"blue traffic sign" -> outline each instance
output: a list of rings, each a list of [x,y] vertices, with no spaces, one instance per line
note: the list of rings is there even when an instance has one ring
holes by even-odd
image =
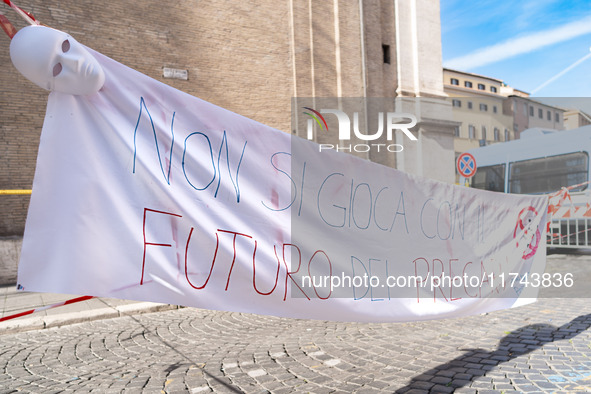
[[[460,175],[466,178],[472,177],[475,173],[477,169],[475,158],[469,153],[463,153],[458,157],[457,164],[457,169]]]

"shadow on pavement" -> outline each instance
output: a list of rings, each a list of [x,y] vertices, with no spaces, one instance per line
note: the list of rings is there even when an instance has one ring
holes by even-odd
[[[224,386],[227,392],[242,393],[242,391],[232,386],[232,385],[216,376],[205,369],[205,364],[197,362],[171,344],[155,332],[144,325],[135,316],[127,315],[132,319],[145,330],[134,335],[143,336],[146,332],[150,332],[156,336],[162,344],[166,346],[179,355],[179,356],[187,361],[186,363],[181,362],[177,362],[170,365],[164,370],[168,375],[177,369],[182,368],[187,369],[192,366],[199,368],[201,371],[211,379],[217,382],[219,385]],[[162,390],[161,389],[162,394],[168,391]]]
[[[553,255],[566,255],[564,256],[577,255],[590,256],[591,254],[591,250],[587,249],[579,248],[578,249],[574,248],[564,248],[554,247],[550,248],[550,246],[547,250],[547,254],[548,256]]]
[[[546,344],[557,340],[570,339],[591,327],[591,314],[587,314],[578,317],[559,327],[546,324],[533,324],[522,327],[510,333],[501,339],[496,350],[492,351],[481,349],[461,349],[466,352],[455,359],[435,367],[412,378],[410,384],[396,391],[396,393],[403,393],[413,389],[424,390],[434,392],[451,392],[462,387],[468,387],[474,379],[483,376],[498,365],[538,349]]]

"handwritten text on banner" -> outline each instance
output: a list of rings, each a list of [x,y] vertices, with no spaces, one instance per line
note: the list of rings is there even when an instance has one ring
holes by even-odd
[[[544,233],[546,198],[484,192],[423,179],[333,150],[319,152],[315,144],[286,134],[173,89],[93,51],[106,72],[106,84],[99,93],[86,97],[52,93],[49,98],[19,270],[19,283],[25,290],[91,295],[171,303],[211,309],[258,313],[289,317],[352,321],[405,321],[460,316],[514,306],[531,301],[538,291],[521,285],[518,279],[531,272],[543,272],[545,262]]]

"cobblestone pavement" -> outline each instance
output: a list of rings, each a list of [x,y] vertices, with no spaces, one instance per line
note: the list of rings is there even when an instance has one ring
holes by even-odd
[[[286,319],[246,314],[197,310],[191,308],[89,322],[57,328],[0,336],[1,392],[21,391],[39,393],[69,391],[110,393],[121,392],[175,393],[188,392],[346,392],[371,393],[376,391],[417,393],[476,392],[564,392],[591,391],[591,307],[588,299],[543,299],[534,304],[519,308],[464,318],[405,324],[376,324],[342,323]]]

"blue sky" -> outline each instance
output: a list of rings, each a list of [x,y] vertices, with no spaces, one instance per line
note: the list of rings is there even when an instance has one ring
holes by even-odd
[[[591,0],[569,0],[565,1],[549,0],[440,0],[443,55],[443,63],[445,67],[476,73],[500,79],[511,86],[531,93],[535,97],[591,97]],[[553,81],[548,81],[578,61],[582,62]]]

